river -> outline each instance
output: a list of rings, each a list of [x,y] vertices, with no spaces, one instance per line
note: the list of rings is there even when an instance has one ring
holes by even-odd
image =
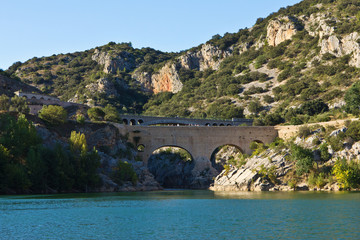
[[[339,193],[303,192],[264,192],[260,193],[248,192],[231,193],[204,191],[178,190],[127,193],[93,194],[30,195],[20,196],[0,196],[0,239],[177,239],[360,239],[360,193],[347,192]]]

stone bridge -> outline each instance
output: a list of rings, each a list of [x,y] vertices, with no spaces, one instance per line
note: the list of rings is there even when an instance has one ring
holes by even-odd
[[[251,126],[253,121],[252,119],[240,119],[234,118],[230,120],[203,119],[184,118],[174,117],[154,117],[150,116],[132,115],[120,115],[121,118],[124,125],[143,125],[147,126],[154,125],[179,125],[202,126],[233,126],[246,125]]]
[[[128,141],[132,142],[137,147],[141,146],[142,150],[139,155],[143,160],[146,165],[150,156],[152,155],[154,151],[162,147],[178,147],[184,149],[189,152],[195,163],[194,171],[202,172],[205,168],[213,170],[210,160],[215,150],[224,145],[230,145],[238,147],[244,153],[251,154],[250,143],[254,141],[261,142],[265,144],[270,143],[278,136],[278,131],[273,127],[254,127],[244,126],[237,127],[235,126],[229,127],[189,126],[154,126],[128,125],[116,124],[121,134],[128,136]]]

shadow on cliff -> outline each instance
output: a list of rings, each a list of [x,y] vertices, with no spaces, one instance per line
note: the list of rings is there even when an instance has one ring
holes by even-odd
[[[195,166],[194,161],[189,153],[182,149],[178,148],[167,148],[155,151],[151,156],[148,161],[148,167],[149,171],[153,174],[157,182],[159,182],[162,187],[167,188],[182,188],[199,189],[203,189],[208,188],[211,183],[211,179],[204,181],[199,184],[198,180],[199,176],[195,176],[193,170]]]

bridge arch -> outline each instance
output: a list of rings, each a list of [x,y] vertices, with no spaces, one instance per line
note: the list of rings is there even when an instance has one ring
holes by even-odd
[[[129,122],[129,125],[136,125],[136,120],[135,119],[131,119]]]
[[[155,178],[163,187],[168,188],[185,188],[190,186],[193,178],[192,171],[195,165],[194,163],[194,159],[190,152],[185,149],[185,148],[174,145],[165,145],[155,149],[150,156],[148,160],[148,167],[149,171],[153,174]]]
[[[219,173],[220,172],[224,169],[223,165],[226,164],[236,165],[238,160],[240,160],[240,159],[244,153],[244,150],[240,147],[234,144],[224,144],[214,149],[211,155],[210,160],[212,167],[216,169]]]
[[[140,125],[144,123],[145,122],[141,119],[140,119],[136,122]]]

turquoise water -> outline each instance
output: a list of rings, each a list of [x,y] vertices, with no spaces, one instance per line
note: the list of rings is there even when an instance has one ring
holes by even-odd
[[[297,193],[215,193],[208,191],[180,191],[173,191],[130,193],[94,194],[76,194],[29,196],[0,196],[0,239],[360,239],[360,193],[315,193],[311,192]]]

